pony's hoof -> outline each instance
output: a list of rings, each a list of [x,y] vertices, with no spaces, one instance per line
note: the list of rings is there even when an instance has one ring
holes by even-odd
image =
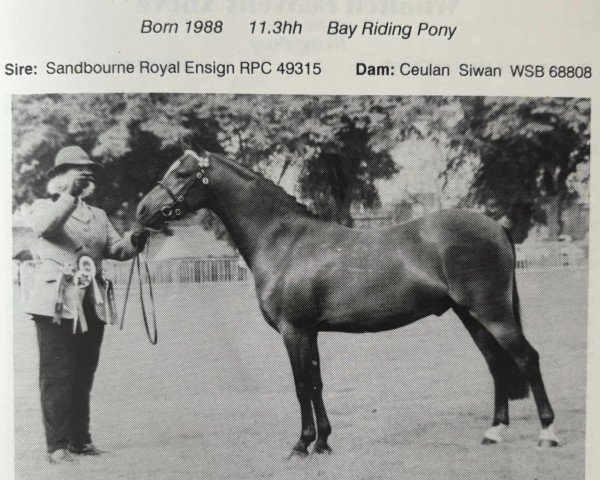
[[[293,449],[287,459],[288,460],[297,459],[295,458],[303,459],[308,457],[308,451],[301,451],[294,449]]]
[[[484,437],[481,443],[483,445],[490,445],[500,443],[503,439],[502,435],[506,429],[508,425],[500,423],[491,427],[485,432]]]
[[[498,440],[493,439],[485,437],[484,437],[481,442],[482,445],[494,445],[498,443],[499,443]]]
[[[332,454],[332,450],[330,446],[326,444],[324,445],[316,445],[313,451],[313,453],[318,454],[325,454],[330,455]]]
[[[557,447],[559,445],[559,441],[554,431],[553,423],[547,427],[542,429],[539,437],[538,448],[540,449],[544,449],[553,447]]]

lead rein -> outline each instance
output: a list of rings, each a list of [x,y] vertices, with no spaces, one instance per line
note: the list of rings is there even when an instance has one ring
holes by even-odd
[[[156,345],[158,339],[156,311],[151,278],[150,271],[146,257],[143,252],[138,252],[132,261],[128,279],[122,313],[120,321],[119,330],[123,329],[126,312],[134,271],[137,268],[139,283],[139,291],[142,314],[144,325],[148,339],[152,345]],[[148,279],[148,289],[151,307],[152,323],[152,328],[153,332],[151,333],[147,315],[143,292],[142,269],[141,264],[143,263],[145,272]],[[144,250],[149,251],[149,239]]]

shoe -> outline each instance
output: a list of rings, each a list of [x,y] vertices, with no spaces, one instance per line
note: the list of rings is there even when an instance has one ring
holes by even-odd
[[[107,452],[98,449],[93,443],[89,443],[80,444],[76,445],[70,444],[68,447],[68,451],[74,454],[79,455],[97,456]]]
[[[49,453],[47,457],[48,462],[52,464],[67,464],[72,463],[76,460],[67,449],[58,449],[53,452]]]

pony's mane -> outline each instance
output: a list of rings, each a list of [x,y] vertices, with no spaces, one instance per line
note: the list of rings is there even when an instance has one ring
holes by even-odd
[[[313,219],[320,219],[321,217],[312,211],[305,205],[298,201],[296,197],[287,193],[282,187],[276,184],[271,180],[249,168],[233,161],[223,155],[211,153],[211,155],[245,178],[254,180],[259,188],[276,198],[279,204],[293,212],[298,213]]]

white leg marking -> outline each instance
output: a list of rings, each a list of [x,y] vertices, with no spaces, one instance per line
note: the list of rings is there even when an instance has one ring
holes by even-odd
[[[559,442],[558,438],[554,431],[554,425],[550,424],[547,428],[543,428],[540,433],[538,447],[558,446]]]
[[[484,440],[486,439],[491,441],[494,443],[498,443],[503,441],[502,435],[508,425],[501,423],[491,427],[485,432],[484,436]]]

